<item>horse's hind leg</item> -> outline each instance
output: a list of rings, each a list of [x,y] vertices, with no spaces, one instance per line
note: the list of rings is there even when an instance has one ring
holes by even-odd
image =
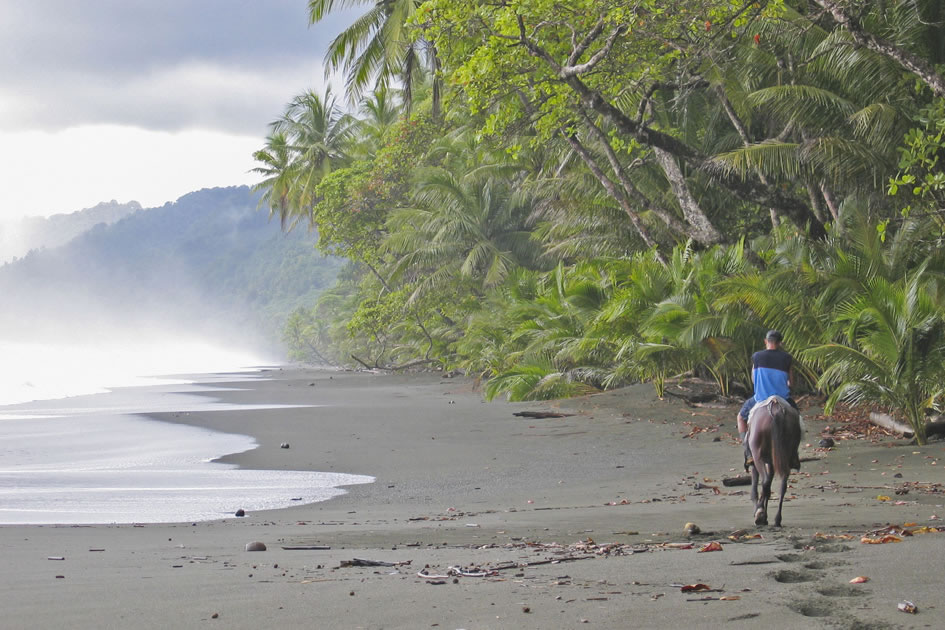
[[[767,525],[767,518],[763,504],[759,499],[758,491],[759,477],[759,471],[758,466],[761,460],[754,460],[757,462],[751,466],[752,485],[751,488],[751,500],[755,508],[754,516],[756,525]]]
[[[777,512],[774,523],[775,527],[780,527],[782,520],[782,507],[788,484],[788,476],[786,475],[781,478],[779,502]]]
[[[756,466],[752,465],[750,468],[751,472],[751,479],[752,481],[751,486],[750,499],[753,505],[757,507],[758,499],[758,489],[759,475],[758,470]]]
[[[769,464],[764,463],[761,481],[761,495],[757,503],[755,514],[755,524],[759,526],[763,525],[767,525],[768,521],[767,516],[767,507],[771,491],[771,486],[773,479],[773,472]]]

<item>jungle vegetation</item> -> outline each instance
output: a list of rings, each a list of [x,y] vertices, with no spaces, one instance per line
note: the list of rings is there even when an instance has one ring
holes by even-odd
[[[318,227],[317,248],[349,261],[336,286],[290,317],[285,334],[297,358],[392,369],[420,364],[481,377],[487,396],[522,400],[569,396],[645,380],[661,393],[668,379],[689,373],[714,380],[723,394],[745,393],[751,358],[769,327],[781,330],[798,366],[799,390],[826,393],[828,413],[837,402],[880,404],[912,423],[922,444],[926,414],[941,409],[945,384],[945,175],[939,163],[945,149],[945,5],[937,0],[497,0],[309,0],[309,18],[315,23],[333,11],[363,4],[366,13],[330,44],[326,65],[347,78],[345,95],[303,93],[286,106],[256,157],[265,206],[286,226]]]

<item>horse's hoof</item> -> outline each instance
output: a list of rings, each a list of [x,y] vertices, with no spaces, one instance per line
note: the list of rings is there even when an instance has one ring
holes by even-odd
[[[754,521],[756,526],[767,525],[768,522],[766,513],[760,507],[755,513],[755,519]]]

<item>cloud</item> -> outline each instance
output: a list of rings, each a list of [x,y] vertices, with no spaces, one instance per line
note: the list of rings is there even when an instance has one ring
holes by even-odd
[[[210,129],[242,134],[264,135],[267,124],[278,116],[292,97],[309,88],[322,93],[326,84],[321,64],[309,60],[268,70],[249,67],[227,66],[201,60],[163,66],[150,72],[120,78],[109,75],[91,75],[83,77],[70,73],[60,74],[57,81],[48,81],[35,85],[27,92],[16,86],[0,86],[0,129],[9,130],[35,129],[60,129],[87,124],[114,124],[139,126],[146,129],[176,131],[197,128]]]
[[[10,150],[0,152],[0,173],[4,182],[0,207],[0,216],[14,217],[70,212],[111,199],[123,202],[136,200],[146,207],[157,206],[200,188],[256,183],[259,178],[249,172],[253,167],[252,152],[263,146],[261,140],[253,136],[238,136],[209,131],[162,132],[114,125],[89,125],[52,132],[32,131],[0,134],[0,144]]]
[[[263,133],[265,124],[277,116],[291,97],[309,88],[321,92],[325,83],[322,60],[329,41],[361,11],[342,13],[309,28],[305,0],[160,0],[44,0],[40,2],[16,0],[0,4],[0,129],[9,131],[29,129],[58,129],[85,124],[116,123],[173,131],[200,127],[236,133]]]
[[[322,94],[326,82],[322,63],[329,41],[364,12],[365,6],[343,11],[309,28],[306,0],[0,0],[0,147],[0,218],[73,211],[112,199],[158,205],[200,188],[257,182],[251,153],[263,146],[268,124],[278,117],[293,97],[310,89]],[[332,80],[337,94],[342,80]]]

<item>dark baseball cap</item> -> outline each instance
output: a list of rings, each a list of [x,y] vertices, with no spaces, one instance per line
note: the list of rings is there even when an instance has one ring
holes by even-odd
[[[776,342],[781,342],[783,338],[781,333],[776,330],[769,330],[766,334],[765,339]]]

